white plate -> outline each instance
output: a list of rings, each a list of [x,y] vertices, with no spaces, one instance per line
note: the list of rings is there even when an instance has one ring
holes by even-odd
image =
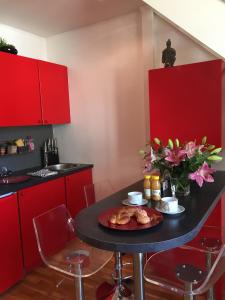
[[[178,206],[178,210],[175,212],[171,212],[162,208],[155,207],[156,210],[162,213],[174,215],[172,214],[179,214],[185,211],[185,208],[183,206],[179,205]]]
[[[122,201],[122,204],[129,206],[139,206],[146,205],[148,202],[148,200],[144,199],[141,200],[143,201],[139,204],[131,204],[129,200],[130,199],[126,199]]]

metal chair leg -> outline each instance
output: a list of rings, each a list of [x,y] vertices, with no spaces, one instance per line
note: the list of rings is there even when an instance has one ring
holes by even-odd
[[[206,255],[206,268],[207,272],[209,272],[211,268],[212,264],[212,256],[211,252],[207,252]],[[209,290],[207,294],[207,300],[215,300],[214,293],[214,286],[212,286]]]
[[[212,266],[212,253],[220,249],[222,243],[220,239],[210,238],[203,237],[201,241],[201,246],[207,251],[206,254],[206,261],[205,259],[206,268],[207,272],[209,272]],[[207,294],[207,300],[215,300],[214,290],[214,286],[212,286],[209,290]]]
[[[82,265],[78,264],[76,266],[75,264],[76,274],[77,274],[81,275],[79,277],[75,277],[75,288],[76,300],[84,300],[84,293],[83,278],[81,277],[82,271],[81,266]]]
[[[74,299],[79,300],[84,300],[84,293],[83,278],[81,277],[76,277],[75,280],[75,290],[76,298]]]
[[[194,296],[192,293],[193,288],[193,284],[196,284],[201,281],[206,277],[206,272],[198,268],[193,265],[189,264],[181,264],[176,266],[176,276],[180,281],[184,283],[185,289],[185,290],[187,293],[184,297],[185,300],[194,300]]]
[[[189,282],[186,282],[185,285],[185,289],[186,291],[191,293],[193,288],[193,284]],[[184,300],[194,300],[194,296],[192,295],[185,295],[184,298]]]

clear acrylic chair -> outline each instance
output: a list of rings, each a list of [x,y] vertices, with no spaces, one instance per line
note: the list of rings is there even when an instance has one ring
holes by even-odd
[[[212,255],[218,253],[220,250],[222,245],[221,236],[221,229],[220,227],[212,226],[204,226],[196,237],[191,241],[187,244],[186,244],[182,247],[189,248],[194,248],[204,252],[205,254],[205,263],[206,269],[208,272],[211,268],[212,264]],[[207,300],[216,300],[215,295],[214,286],[212,285],[207,293]]]
[[[200,249],[188,247],[182,247],[159,252],[152,255],[148,260],[144,268],[144,277],[146,281],[150,283],[165,289],[170,292],[180,294],[186,299],[194,300],[194,296],[208,292],[211,287],[218,281],[225,271],[225,246],[223,242],[219,250],[211,253],[210,269],[206,264],[206,257],[204,249]],[[223,233],[221,232],[221,238]]]
[[[39,252],[43,261],[48,267],[57,271],[67,277],[74,279],[75,285],[76,299],[82,300],[84,297],[83,278],[91,276],[97,272],[107,264],[112,257],[114,253],[95,248],[79,240],[75,235],[75,227],[74,222],[65,206],[66,205],[60,205],[34,218],[33,223]]]
[[[119,252],[115,252],[114,255],[115,259],[114,272],[112,276],[117,285],[113,286],[107,285],[107,286],[105,293],[107,294],[109,289],[110,290],[115,290],[115,294],[119,292],[119,297],[126,297],[131,295],[131,291],[127,288],[127,286],[123,284],[123,281],[129,280],[132,276],[123,276],[122,272],[123,268],[123,266],[132,264],[130,262],[124,263],[122,261],[122,254]],[[96,202],[106,198],[111,195],[115,192],[112,185],[109,180],[105,180],[92,184],[91,184],[84,186],[84,191],[85,195],[86,205],[88,207]],[[104,282],[102,286],[106,285]]]

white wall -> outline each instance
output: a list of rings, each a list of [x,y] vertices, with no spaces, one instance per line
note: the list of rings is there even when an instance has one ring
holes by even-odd
[[[216,55],[224,59],[225,57],[225,41],[224,37],[225,23],[225,2],[222,0],[169,0],[142,0],[151,6],[155,11],[168,20],[177,27],[197,41],[207,49]]]
[[[213,59],[214,57],[196,43],[159,17],[155,16],[147,5],[135,13],[123,16],[77,30],[65,33],[45,39],[24,31],[0,24],[0,36],[16,46],[20,55],[46,60],[46,43],[48,60],[67,65],[69,69],[69,80],[72,123],[68,125],[55,126],[54,130],[59,142],[61,161],[70,162],[94,163],[94,180],[98,181],[107,178],[112,180],[116,188],[123,186],[142,177],[141,166],[141,160],[137,152],[144,145],[149,133],[148,82],[147,70],[154,67],[162,67],[161,60],[161,54],[167,39],[171,38],[173,47],[177,49],[177,59],[176,64],[182,64]]]
[[[46,60],[46,39],[37,35],[32,34],[28,32],[21,30],[2,24],[0,24],[0,37],[6,40],[7,43],[12,44],[15,46],[18,51],[18,55],[45,60]]]
[[[164,67],[161,61],[162,52],[166,47],[166,41],[170,38],[172,42],[172,46],[176,51],[176,60],[174,65],[179,65],[192,63],[210,60],[216,59],[216,57],[201,46],[193,41],[192,39],[185,35],[180,31],[157,15],[154,15],[154,68]]]
[[[54,130],[59,142],[61,161],[76,162],[88,162],[94,164],[94,182],[109,178],[116,187],[127,184],[142,177],[138,152],[145,142],[145,106],[143,94],[143,76],[140,25],[140,18],[138,13],[134,13],[91,26],[51,37],[47,39],[48,58],[53,61],[67,65],[69,69],[69,81],[72,121],[71,125],[55,126]]]
[[[88,162],[94,164],[94,182],[100,181],[107,178],[113,181],[114,185],[118,188],[142,177],[141,162],[137,152],[144,145],[148,135],[149,124],[148,103],[148,85],[147,70],[154,67],[163,67],[161,61],[161,54],[167,39],[171,38],[174,47],[177,51],[177,59],[176,64],[183,64],[214,59],[215,57],[199,45],[159,17],[153,14],[151,9],[146,6],[138,12],[80,29],[51,37],[47,39],[48,60],[67,65],[69,69],[69,77],[72,123],[68,125],[54,126],[54,130],[59,142],[61,161],[70,162]]]

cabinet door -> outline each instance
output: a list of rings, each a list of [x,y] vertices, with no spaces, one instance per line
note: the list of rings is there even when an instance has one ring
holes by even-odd
[[[215,61],[204,62],[191,64],[169,68],[159,69],[149,71],[150,114],[150,130],[151,138],[159,137],[167,144],[168,138],[178,138],[182,141],[187,141],[196,139],[200,143],[203,136],[207,136],[209,144],[221,145],[221,67],[221,60],[213,60]]]
[[[0,115],[0,126],[12,126],[35,125],[41,124],[41,112],[40,95],[38,73],[37,61],[35,60],[15,55],[4,53],[0,53],[0,66],[1,70],[0,93],[0,100],[1,104]]]
[[[42,116],[44,124],[52,124],[69,123],[70,119],[69,98],[68,87],[67,68],[64,66],[47,62],[38,61],[39,71],[40,87],[42,107]]]
[[[85,200],[84,189],[84,185],[87,185],[92,183],[92,169],[87,169],[80,172],[72,174],[73,175],[66,176],[66,193],[67,207],[70,212],[73,218],[74,216],[81,210],[86,207]]]
[[[55,180],[50,181],[19,191],[19,203],[21,219],[22,245],[23,243],[24,261],[25,268],[28,272],[34,267],[41,263],[41,259],[38,250],[33,225],[32,219],[36,216],[49,210],[61,204],[65,204],[65,185],[64,178],[60,178]]]
[[[0,292],[3,292],[14,284],[23,277],[23,272],[22,253],[19,223],[18,210],[17,195],[13,193],[13,195],[0,199],[0,248]]]

